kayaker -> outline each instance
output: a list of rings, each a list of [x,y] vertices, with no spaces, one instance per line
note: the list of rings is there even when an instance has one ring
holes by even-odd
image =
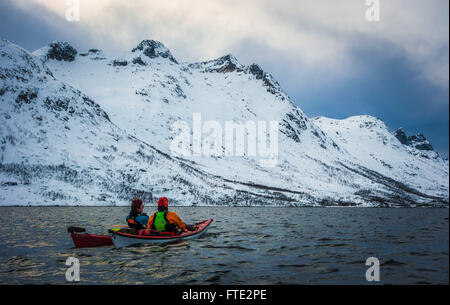
[[[175,212],[168,211],[168,200],[165,196],[158,199],[157,207],[158,211],[151,216],[148,222],[147,229],[155,230],[160,231],[169,231],[173,232],[184,231],[187,229],[191,229],[191,226],[187,226],[178,216]]]
[[[138,198],[136,198],[132,200],[131,205],[131,209],[129,214],[126,218],[127,223],[130,228],[139,229],[144,229],[146,226],[149,220],[149,218],[147,214],[143,213],[144,205],[142,200]]]

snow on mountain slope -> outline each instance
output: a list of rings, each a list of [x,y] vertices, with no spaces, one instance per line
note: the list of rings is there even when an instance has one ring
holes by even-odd
[[[1,83],[0,139],[1,143],[0,170],[0,204],[79,204],[84,205],[125,204],[134,196],[139,196],[148,201],[154,196],[167,195],[178,204],[196,204],[200,198],[206,204],[234,194],[235,190],[224,182],[191,169],[189,165],[178,161],[129,135],[112,123],[106,113],[93,101],[78,90],[54,78],[49,69],[36,57],[17,46],[5,40],[0,40],[0,77]],[[220,193],[211,192],[211,188],[220,188]]]
[[[2,129],[2,155],[0,177],[3,181],[1,203],[7,204],[31,201],[44,203],[48,192],[55,192],[68,203],[92,204],[91,198],[120,203],[139,193],[149,196],[166,195],[181,204],[257,204],[393,206],[438,203],[448,204],[448,163],[438,158],[433,158],[426,162],[404,149],[397,154],[394,145],[385,150],[381,141],[367,141],[363,153],[338,137],[316,120],[309,119],[290,99],[271,75],[265,72],[257,65],[243,66],[230,54],[218,59],[199,63],[179,63],[162,43],[146,39],[131,51],[118,55],[95,49],[80,53],[67,43],[55,43],[34,52],[35,56],[2,40],[2,90]],[[193,113],[200,113],[202,121],[215,120],[225,127],[225,122],[279,121],[278,148],[278,161],[275,167],[261,167],[260,158],[247,154],[242,157],[207,157],[199,156],[177,157],[170,154],[170,144],[175,135],[170,132],[173,123],[181,119],[193,127]],[[58,105],[66,99],[83,109],[71,116],[48,110],[45,101],[50,99]],[[39,71],[25,72],[30,62],[51,74],[43,81],[22,81],[22,73],[42,77]],[[30,168],[52,165],[68,169],[64,172],[36,175]],[[17,115],[15,102],[23,92],[32,92],[25,95],[30,102],[18,110],[23,118],[20,124],[13,124]],[[72,170],[89,178],[83,179],[66,178]],[[393,167],[382,166],[370,154],[384,157],[383,161]],[[30,199],[11,201],[14,195],[24,196],[28,191]],[[98,111],[88,120],[78,113]],[[13,61],[18,67],[13,74],[8,72]],[[39,138],[35,133],[41,129],[48,137]],[[8,137],[24,139],[12,144]],[[408,175],[417,175],[420,179],[404,179]],[[34,115],[43,116],[42,121],[34,120]],[[32,183],[22,177],[31,177]],[[20,167],[16,171],[9,167]]]
[[[210,173],[219,173],[226,179],[290,189],[302,192],[320,190],[325,192],[331,188],[339,190],[343,187],[330,183],[328,169],[318,162],[311,162],[311,158],[322,158],[327,161],[326,149],[320,148],[325,153],[321,156],[302,143],[316,143],[312,146],[326,145],[336,149],[309,120],[304,113],[290,102],[288,97],[271,78],[261,70],[244,70],[232,56],[226,56],[217,60],[198,64],[178,64],[167,57],[148,57],[144,53],[153,53],[139,47],[143,45],[152,45],[153,41],[144,41],[133,51],[125,54],[118,58],[105,56],[105,60],[94,60],[93,55],[81,56],[73,62],[50,60],[48,64],[57,77],[85,92],[103,107],[111,117],[112,121],[138,138],[152,144],[162,151],[169,152],[170,141],[174,138],[169,129],[176,120],[185,120],[191,127],[193,112],[200,112],[203,121],[216,120],[224,125],[225,121],[243,121],[252,120],[267,121],[276,120],[284,124],[280,131],[287,135],[281,139],[287,145],[279,145],[286,152],[282,155],[299,161],[295,168],[284,159],[280,160],[281,166],[270,170],[260,167],[257,161],[250,158],[212,158],[196,157],[186,158],[200,168]],[[299,151],[294,152],[291,146],[298,146]],[[128,64],[115,65],[114,61]],[[218,70],[227,73],[217,73]]]
[[[338,145],[346,150],[357,159],[355,162],[366,167],[397,180],[404,182],[409,185],[414,185],[416,189],[427,194],[432,194],[438,197],[448,197],[448,180],[449,176],[448,167],[448,160],[444,160],[435,152],[431,150],[420,150],[413,146],[406,145],[402,144],[396,136],[390,132],[385,124],[377,118],[365,115],[351,117],[343,120],[339,120],[322,117],[315,118],[314,120],[321,129],[327,133]],[[429,147],[422,143],[420,147]]]

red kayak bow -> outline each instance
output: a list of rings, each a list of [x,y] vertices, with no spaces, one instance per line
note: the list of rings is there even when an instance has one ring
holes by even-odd
[[[109,246],[114,245],[110,236],[97,235],[93,235],[85,233],[71,233],[71,237],[74,243],[76,248],[95,247]]]
[[[76,248],[96,247],[109,246],[114,245],[110,236],[100,235],[94,235],[84,232],[87,231],[83,228],[75,227],[69,227],[68,230]]]

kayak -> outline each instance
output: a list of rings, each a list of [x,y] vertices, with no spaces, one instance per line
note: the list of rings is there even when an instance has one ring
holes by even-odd
[[[110,236],[101,235],[97,235],[86,233],[84,228],[74,227],[69,227],[68,230],[76,248],[94,247],[109,246],[114,245]]]
[[[116,248],[120,248],[140,244],[157,244],[173,242],[183,240],[187,240],[197,238],[204,234],[213,220],[210,219],[199,222],[194,225],[194,230],[188,231],[184,231],[180,234],[176,234],[169,232],[158,232],[147,230],[140,230],[138,234],[134,234],[128,233],[125,229],[124,231],[120,230],[117,231],[111,230],[109,232],[113,243]]]

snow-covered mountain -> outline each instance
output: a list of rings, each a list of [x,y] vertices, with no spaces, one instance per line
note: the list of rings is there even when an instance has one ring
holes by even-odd
[[[380,174],[386,185],[399,186],[397,182],[409,187],[424,194],[432,194],[437,197],[448,198],[448,160],[444,160],[434,151],[430,149],[431,145],[422,135],[413,136],[409,139],[421,138],[423,143],[411,146],[411,142],[402,143],[398,138],[398,130],[392,134],[380,119],[369,116],[356,116],[342,120],[338,120],[322,117],[314,118],[315,123],[341,147],[351,154],[357,160],[353,161],[362,167],[356,171],[361,174],[373,172],[376,176]],[[392,178],[394,181],[385,180],[382,176]]]
[[[353,117],[342,121],[324,118],[310,119],[295,105],[272,76],[255,64],[244,66],[232,55],[198,63],[179,63],[162,43],[146,39],[132,50],[123,54],[109,54],[95,48],[80,53],[67,43],[56,42],[31,53],[3,39],[0,46],[1,149],[0,170],[0,204],[125,204],[134,196],[142,196],[145,200],[164,195],[179,204],[192,205],[216,204],[245,205],[350,205],[375,206],[448,205],[448,161],[441,158],[427,146],[411,144],[427,139],[409,137],[403,144],[380,120],[367,116]],[[200,113],[202,122],[214,120],[223,126],[228,122],[279,122],[277,164],[273,167],[263,167],[260,158],[247,153],[240,157],[219,156],[209,157],[194,155],[182,157],[171,154],[170,145],[175,136],[170,130],[175,121],[183,121],[193,128],[195,113]]]

